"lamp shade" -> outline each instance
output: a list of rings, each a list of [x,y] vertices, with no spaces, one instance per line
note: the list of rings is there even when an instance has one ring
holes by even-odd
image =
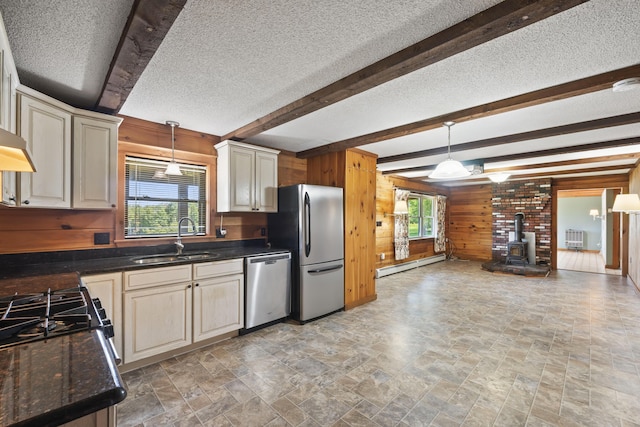
[[[408,208],[407,201],[405,200],[396,200],[395,202],[393,214],[408,214]]]
[[[26,141],[22,138],[12,133],[0,128],[0,170],[5,171],[30,172],[35,172],[35,167],[31,158]]]
[[[589,214],[590,215],[595,217],[599,216],[599,212],[598,209],[590,209]]]
[[[492,173],[494,174],[489,174],[489,178],[492,182],[497,183],[501,183],[507,180],[507,178],[511,175],[507,173]]]
[[[182,173],[180,169],[178,164],[173,161],[168,164],[166,169],[164,173],[166,174],[164,175],[182,175]]]
[[[460,162],[449,158],[437,165],[436,169],[429,176],[429,178],[438,179],[446,179],[461,178],[470,176],[471,174]]]
[[[627,213],[632,212],[640,212],[640,197],[636,194],[619,194],[616,195],[612,209],[613,212],[623,212]]]

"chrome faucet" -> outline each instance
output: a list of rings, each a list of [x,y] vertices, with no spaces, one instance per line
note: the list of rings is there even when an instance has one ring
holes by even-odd
[[[177,240],[175,243],[177,250],[177,255],[181,255],[184,248],[184,244],[182,244],[181,237],[181,228],[183,221],[187,221],[190,222],[193,228],[193,235],[197,235],[197,231],[195,223],[191,218],[187,217],[181,217],[178,224],[178,229]]]

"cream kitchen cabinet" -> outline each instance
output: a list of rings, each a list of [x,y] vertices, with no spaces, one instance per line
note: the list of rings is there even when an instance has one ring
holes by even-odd
[[[18,173],[18,205],[28,207],[99,209],[115,208],[117,196],[117,128],[123,119],[107,115],[76,109],[31,89],[21,86],[18,90],[18,125],[19,133],[28,143],[36,169],[35,173]]]
[[[35,98],[18,93],[19,112],[18,123],[19,134],[27,141],[37,173],[19,173],[19,204],[23,206],[57,208],[71,208],[71,113]]]
[[[124,331],[124,364],[129,363],[181,348],[203,340],[241,329],[244,325],[244,291],[243,258],[220,261],[162,267],[124,272],[123,325]]]
[[[114,332],[113,342],[120,357],[123,355],[122,308],[122,279],[123,275],[120,271],[116,273],[111,273],[82,276],[82,283],[87,287],[92,298],[98,298],[106,312],[107,318],[111,320],[113,326]]]
[[[244,286],[243,259],[235,259],[222,261],[193,264],[194,277],[193,322],[193,341],[195,342],[238,330],[244,327]]]
[[[279,151],[232,141],[223,141],[215,146],[218,154],[217,167],[217,211],[222,212],[276,212],[278,207],[277,197],[278,177],[278,155]]]
[[[123,322],[124,334],[124,363],[128,363],[189,345],[192,341],[192,296],[191,265],[180,265],[124,272]]]
[[[74,116],[73,121],[74,132],[73,137],[73,192],[72,203],[74,208],[115,208],[117,196],[117,141],[118,123],[89,117]]]
[[[0,128],[16,134],[16,89],[19,84],[16,67],[12,56],[4,26],[0,21]],[[0,171],[0,180],[2,191],[2,203],[11,206],[15,206],[17,198],[17,177],[16,172],[10,171]]]

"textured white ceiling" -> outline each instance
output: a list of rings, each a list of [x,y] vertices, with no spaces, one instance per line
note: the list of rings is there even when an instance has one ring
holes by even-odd
[[[239,1],[223,0],[189,0],[123,106],[122,114],[161,123],[170,120],[180,121],[181,127],[222,136],[399,50],[497,4],[499,0],[353,0]],[[592,0],[574,8],[250,138],[250,142],[295,152],[444,114],[640,63],[640,5],[638,0]],[[96,102],[133,0],[0,0],[0,6],[22,83],[74,105],[89,108]],[[614,93],[607,90],[457,124],[452,129],[452,145],[461,143],[640,111],[640,92]],[[465,160],[640,136],[640,125],[636,124],[457,153],[452,157]],[[447,145],[445,127],[426,132],[359,147],[382,157]],[[381,170],[437,163],[444,155],[378,165]],[[571,160],[576,154],[506,163],[499,166]],[[598,156],[640,151],[640,144],[630,148],[598,151]],[[626,171],[633,162],[628,160],[619,170]]]
[[[101,91],[109,66],[134,0],[65,0],[61,1],[35,0],[0,0],[0,6],[21,83],[78,107],[93,108]]]

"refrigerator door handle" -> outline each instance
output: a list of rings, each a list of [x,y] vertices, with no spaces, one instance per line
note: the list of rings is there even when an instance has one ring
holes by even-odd
[[[309,258],[311,247],[311,232],[310,234],[311,226],[311,216],[310,199],[309,194],[305,191],[304,202],[304,213],[305,219],[304,230],[305,256]]]
[[[323,273],[340,269],[344,266],[341,264],[337,265],[330,266],[326,268],[310,270],[307,272],[312,273]]]

